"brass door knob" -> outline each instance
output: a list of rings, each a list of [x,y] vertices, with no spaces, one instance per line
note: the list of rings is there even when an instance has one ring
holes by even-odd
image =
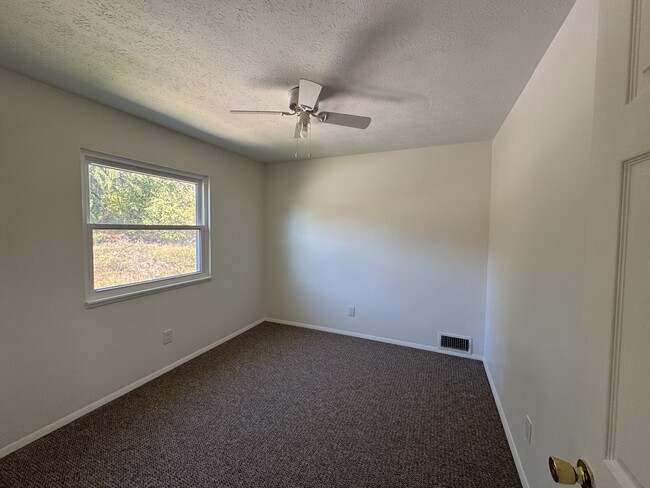
[[[577,467],[572,466],[571,464],[561,459],[554,457],[549,457],[549,468],[554,481],[561,484],[580,484],[584,488],[594,488],[593,480],[594,480],[593,472],[587,463],[583,459],[579,459],[577,463]]]

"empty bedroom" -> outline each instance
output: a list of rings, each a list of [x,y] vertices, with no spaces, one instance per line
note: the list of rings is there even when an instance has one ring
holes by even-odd
[[[304,0],[34,0],[0,1],[0,487],[333,487],[550,488],[559,484],[601,488],[650,488],[646,446],[650,440],[650,384],[643,375],[650,369],[650,260],[650,5],[647,0]]]

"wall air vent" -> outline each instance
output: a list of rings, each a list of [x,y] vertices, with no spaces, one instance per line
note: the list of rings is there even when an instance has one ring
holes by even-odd
[[[470,337],[451,334],[441,332],[439,335],[439,347],[443,349],[470,354],[472,353],[472,338]]]

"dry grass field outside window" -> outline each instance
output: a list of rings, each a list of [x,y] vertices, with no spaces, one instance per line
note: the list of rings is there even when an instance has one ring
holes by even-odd
[[[175,236],[171,239],[156,235],[159,231],[119,231],[103,230],[94,232],[93,241],[94,285],[96,289],[103,289],[121,285],[137,283],[198,272],[196,240],[195,231],[174,231],[185,236]]]

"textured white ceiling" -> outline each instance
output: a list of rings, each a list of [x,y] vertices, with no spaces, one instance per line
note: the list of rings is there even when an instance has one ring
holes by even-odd
[[[492,139],[575,0],[108,0],[1,0],[0,5],[0,65],[15,70],[264,162],[293,159],[296,144],[293,138],[293,117],[231,115],[229,109],[287,110],[287,92],[303,77],[325,85],[320,109],[373,117],[367,131],[312,123],[312,158]],[[307,155],[307,142],[300,140],[300,159]]]

